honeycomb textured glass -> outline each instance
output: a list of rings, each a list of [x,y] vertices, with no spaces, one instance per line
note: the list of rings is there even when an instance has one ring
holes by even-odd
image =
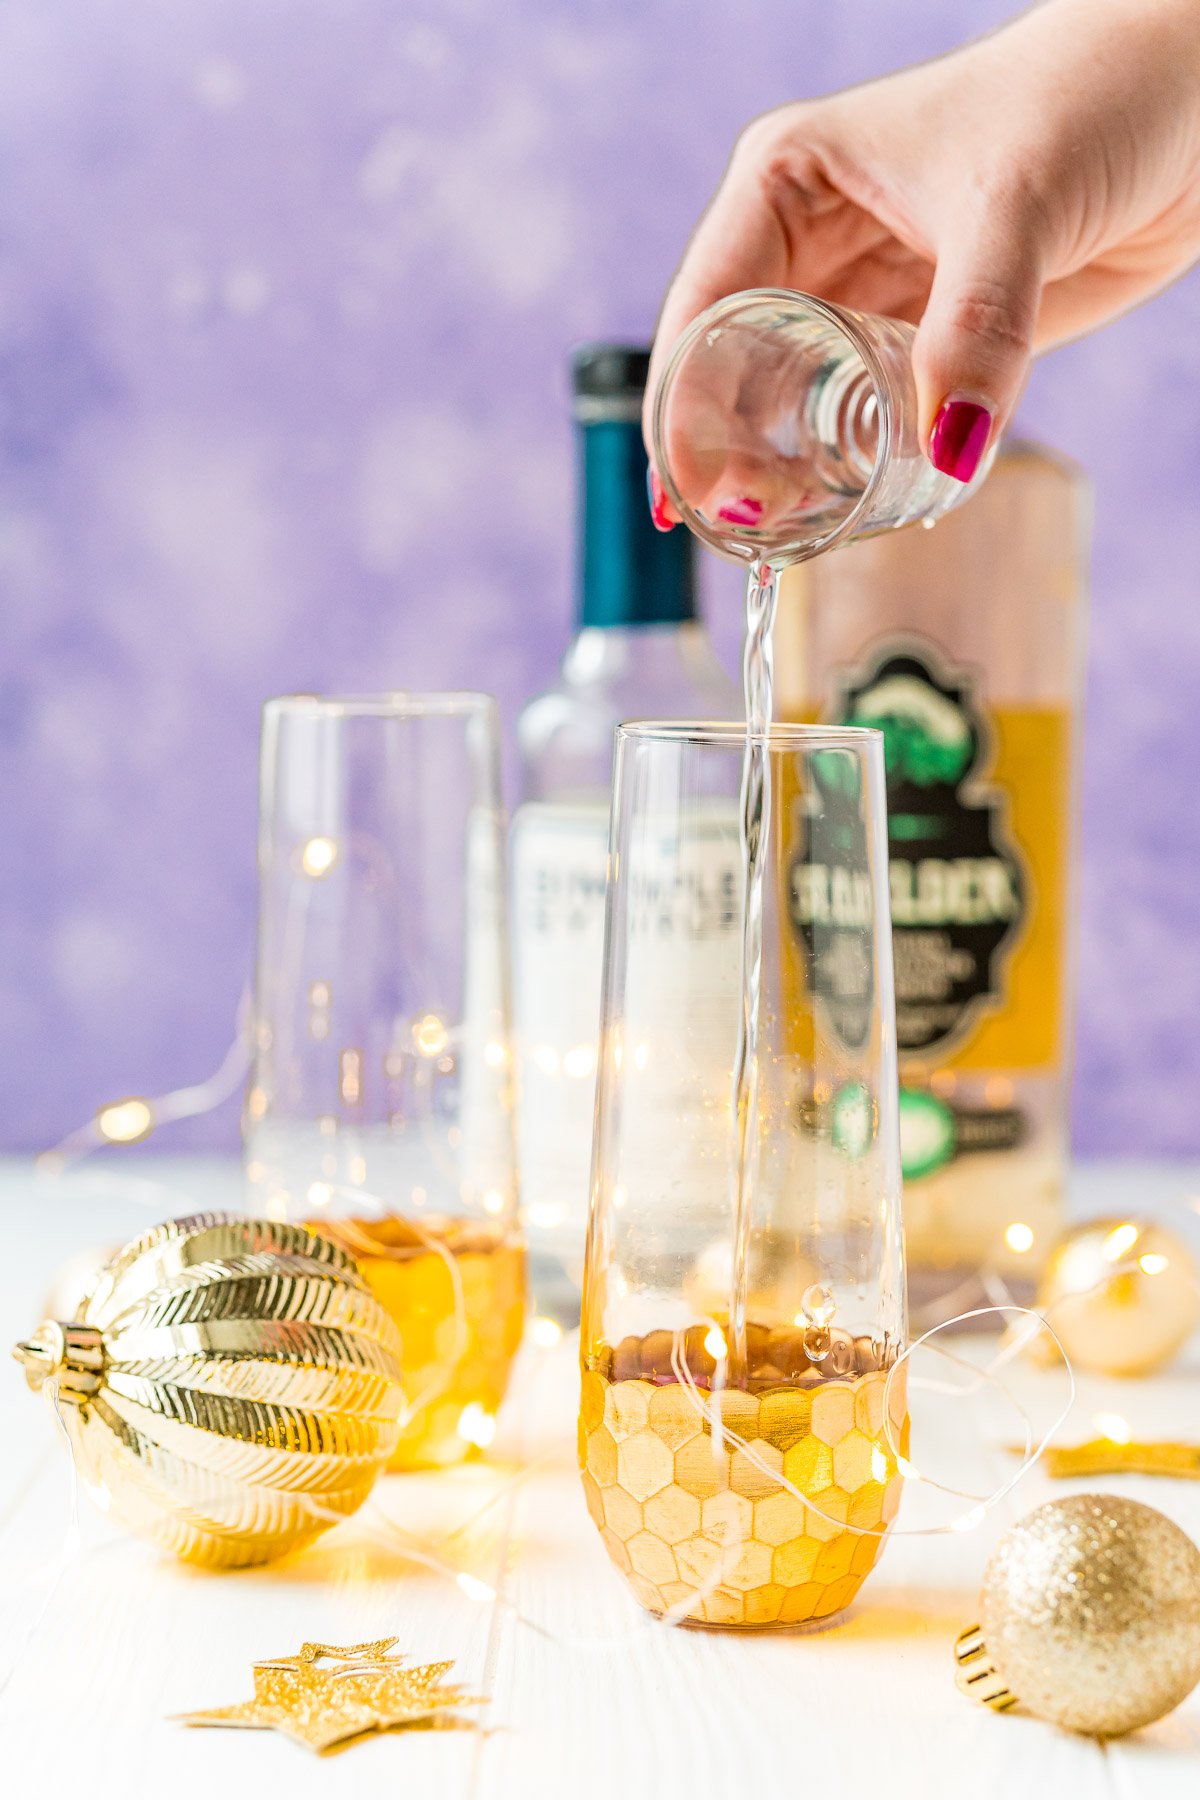
[[[677,1381],[615,1378],[595,1368],[583,1372],[579,1432],[579,1460],[587,1506],[610,1556],[643,1606],[660,1615],[675,1607],[697,1622],[729,1626],[789,1625],[827,1618],[848,1606],[876,1562],[899,1503],[901,1482],[895,1455],[907,1453],[908,1431],[903,1368],[887,1394],[887,1371],[880,1367],[847,1379],[761,1387],[755,1391],[693,1392]],[[718,1411],[722,1427],[746,1444],[715,1443],[706,1406]]]
[[[640,722],[618,728],[588,1242],[583,1287],[579,1456],[587,1505],[611,1560],[649,1612],[712,1626],[792,1628],[833,1618],[855,1598],[897,1513],[907,1440],[903,1351],[907,1334],[882,733],[873,730],[773,724],[745,783],[747,738],[743,727]],[[743,851],[757,844],[762,882],[748,909]]]

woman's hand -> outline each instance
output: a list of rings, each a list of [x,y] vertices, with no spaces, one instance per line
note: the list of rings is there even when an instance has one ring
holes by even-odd
[[[1017,403],[1033,353],[1082,333],[1123,312],[1174,279],[1200,255],[1200,0],[1051,0],[994,35],[941,59],[827,98],[785,106],[751,123],[737,144],[723,180],[690,243],[663,305],[647,389],[647,419],[662,360],[691,318],[717,299],[745,287],[787,287],[919,325],[914,351],[922,440],[938,469],[967,481]],[[655,476],[656,522],[671,523]]]

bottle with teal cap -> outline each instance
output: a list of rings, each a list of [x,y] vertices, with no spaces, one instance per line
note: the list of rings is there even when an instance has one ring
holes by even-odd
[[[729,719],[743,716],[739,691],[720,665],[697,609],[695,539],[683,530],[660,534],[650,520],[640,419],[649,355],[645,347],[600,342],[577,350],[571,367],[578,467],[575,627],[554,686],[525,707],[518,724],[522,790],[512,835],[514,1014],[519,1061],[522,1193],[535,1303],[539,1311],[569,1324],[577,1318],[587,1214],[600,987],[613,734],[617,724],[632,719]],[[725,881],[728,845],[716,832],[705,879]]]

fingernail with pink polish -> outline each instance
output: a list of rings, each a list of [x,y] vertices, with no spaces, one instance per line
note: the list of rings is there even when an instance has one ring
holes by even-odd
[[[992,425],[992,413],[986,405],[969,399],[952,396],[944,400],[938,411],[930,434],[929,457],[936,469],[965,484],[975,475],[987,445]]]
[[[726,500],[718,510],[717,517],[723,522],[742,527],[753,527],[759,523],[764,509],[761,501],[749,496],[744,496]]]
[[[662,483],[656,471],[652,467],[647,470],[648,491],[651,516],[654,525],[660,532],[669,532],[677,522],[671,517]]]

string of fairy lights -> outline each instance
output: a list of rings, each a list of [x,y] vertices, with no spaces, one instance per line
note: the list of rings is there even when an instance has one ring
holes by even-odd
[[[1125,1216],[1077,1227],[1051,1255],[1038,1295],[1039,1312],[1008,1336],[1033,1355],[1046,1341],[1040,1320],[1053,1316],[1067,1356],[1086,1368],[1136,1374],[1160,1365],[1190,1336],[1200,1318],[1200,1276],[1186,1244],[1166,1225]],[[132,1094],[111,1099],[36,1160],[42,1178],[59,1176],[99,1149],[140,1147],[171,1123],[208,1114],[246,1089],[246,1118],[258,1122],[267,1110],[267,1095],[253,1078],[256,1038],[253,999],[247,990],[240,999],[234,1036],[216,1068],[204,1079],[153,1095]],[[1015,1314],[1020,1310],[998,1266],[986,1266],[974,1283],[942,1296],[938,1313],[929,1315],[932,1330],[945,1331],[961,1316],[964,1302],[981,1287],[990,1307],[970,1309]],[[411,1041],[419,1061],[440,1066],[452,1049],[452,1030],[437,1012],[427,1010],[411,1021]],[[323,883],[338,865],[342,854],[335,838],[315,835],[298,847],[295,864],[306,883]],[[1015,1258],[1028,1258],[1039,1244],[1033,1225],[1016,1216],[1001,1226],[996,1242]],[[354,1049],[343,1051],[338,1059],[339,1097],[352,1106],[361,1092],[362,1056]],[[476,1405],[464,1409],[459,1429],[466,1442],[484,1449],[495,1434],[495,1419]],[[536,1314],[527,1321],[526,1338],[538,1349],[552,1349],[563,1336],[562,1326],[552,1317]],[[560,1060],[563,1078],[590,1078],[596,1066],[596,1046],[588,1045]],[[309,994],[312,1032],[328,1034],[328,983],[314,983]],[[305,1196],[315,1208],[332,1202],[345,1173],[337,1170],[308,1185]],[[1119,1308],[1104,1302],[1116,1281],[1145,1290],[1145,1307],[1131,1309],[1127,1290]],[[489,1069],[508,1069],[512,1060],[508,1044],[490,1036],[483,1051]],[[1119,1449],[1125,1425],[1116,1414],[1096,1421],[1102,1442]],[[357,1201],[365,1200],[366,1163],[357,1157],[348,1170]],[[479,1198],[484,1211],[493,1215],[509,1209],[505,1194],[489,1188]],[[999,1080],[986,1099],[999,1106],[1012,1096]],[[1200,1195],[1182,1202],[1192,1219],[1200,1218]],[[1127,1342],[1136,1310],[1140,1343]],[[634,1049],[640,1066],[650,1052],[645,1045]]]

